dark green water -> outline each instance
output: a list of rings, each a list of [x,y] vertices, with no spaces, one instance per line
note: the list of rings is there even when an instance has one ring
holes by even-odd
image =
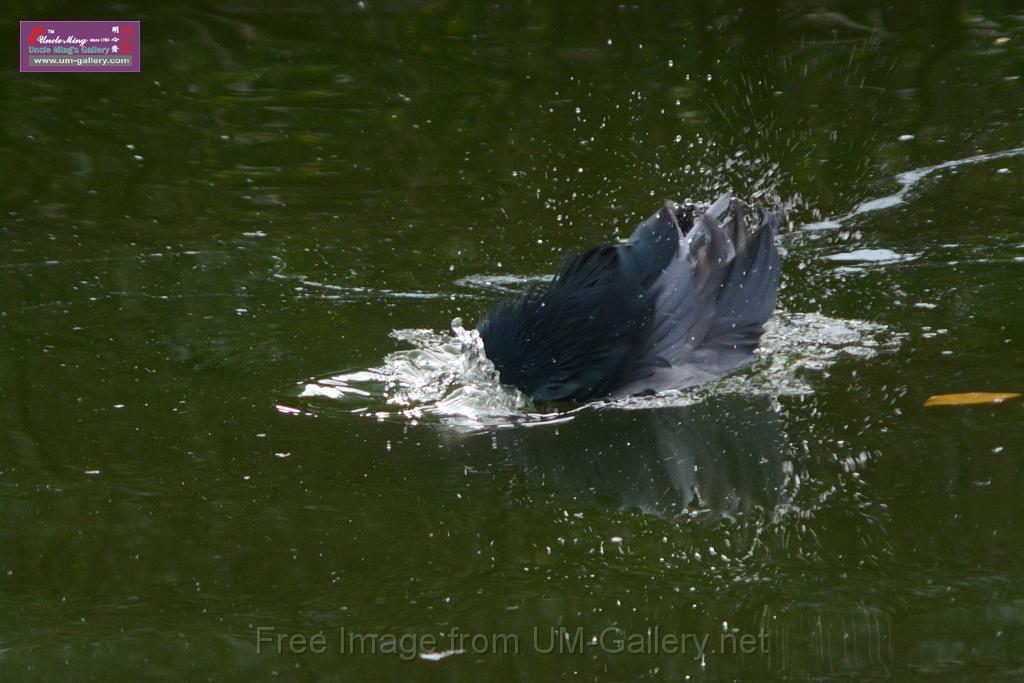
[[[4,24],[32,17],[142,19],[142,74],[16,74],[11,48],[0,82],[0,672],[4,680],[228,679],[339,680],[530,680],[1017,679],[1024,671],[1024,403],[924,410],[928,395],[967,391],[1024,391],[1024,155],[1024,8],[1001,3],[783,5],[741,12],[728,4],[539,3],[517,6],[367,1],[276,6],[92,3],[9,1]],[[485,283],[548,274],[568,252],[624,235],[667,197],[708,200],[725,188],[789,208],[780,325],[761,362],[722,390],[698,391],[679,401],[583,410],[546,424],[401,412],[382,397],[300,397],[306,382],[378,366],[408,345],[390,333],[420,327],[444,332],[455,315],[472,322],[500,292]],[[351,654],[340,632],[402,639],[399,653]],[[327,653],[310,653],[276,635],[320,633]],[[546,654],[552,629],[563,628],[580,651]],[[683,635],[686,652],[674,652],[666,634]]]

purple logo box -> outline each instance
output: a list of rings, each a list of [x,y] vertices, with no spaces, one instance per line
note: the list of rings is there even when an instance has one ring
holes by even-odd
[[[141,64],[140,55],[140,21],[20,21],[20,72],[139,72]]]

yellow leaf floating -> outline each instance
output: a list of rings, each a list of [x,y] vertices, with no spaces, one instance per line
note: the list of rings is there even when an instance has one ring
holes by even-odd
[[[969,392],[965,393],[945,394],[931,396],[924,403],[924,407],[943,406],[952,406],[1001,403],[1008,400],[1020,397],[1021,393],[991,392]]]

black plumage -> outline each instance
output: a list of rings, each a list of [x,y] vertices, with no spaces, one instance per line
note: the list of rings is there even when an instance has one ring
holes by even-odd
[[[502,383],[515,386],[536,401],[582,401],[685,388],[713,381],[749,363],[776,302],[780,270],[775,238],[781,218],[755,206],[756,226],[748,227],[743,204],[726,193],[698,217],[693,206],[670,203],[639,225],[625,244],[596,247],[567,261],[547,286],[499,302],[477,325],[487,357],[496,365]]]

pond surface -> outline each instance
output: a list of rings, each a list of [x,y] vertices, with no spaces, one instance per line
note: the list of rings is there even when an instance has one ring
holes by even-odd
[[[5,680],[226,679],[635,680],[911,679],[1018,678],[1024,663],[1024,402],[924,409],[929,395],[973,391],[1024,392],[1024,11],[1002,4],[768,3],[755,12],[716,2],[499,6],[494,4],[368,1],[270,7],[95,4],[89,16],[142,20],[142,74],[0,74],[0,674]],[[471,344],[450,329],[457,316],[469,330],[491,302],[552,272],[569,253],[621,238],[668,198],[710,201],[723,189],[787,210],[780,303],[757,364],[719,384],[674,396],[581,406],[531,406],[474,374]],[[79,3],[13,0],[4,8],[9,19],[81,17]]]

